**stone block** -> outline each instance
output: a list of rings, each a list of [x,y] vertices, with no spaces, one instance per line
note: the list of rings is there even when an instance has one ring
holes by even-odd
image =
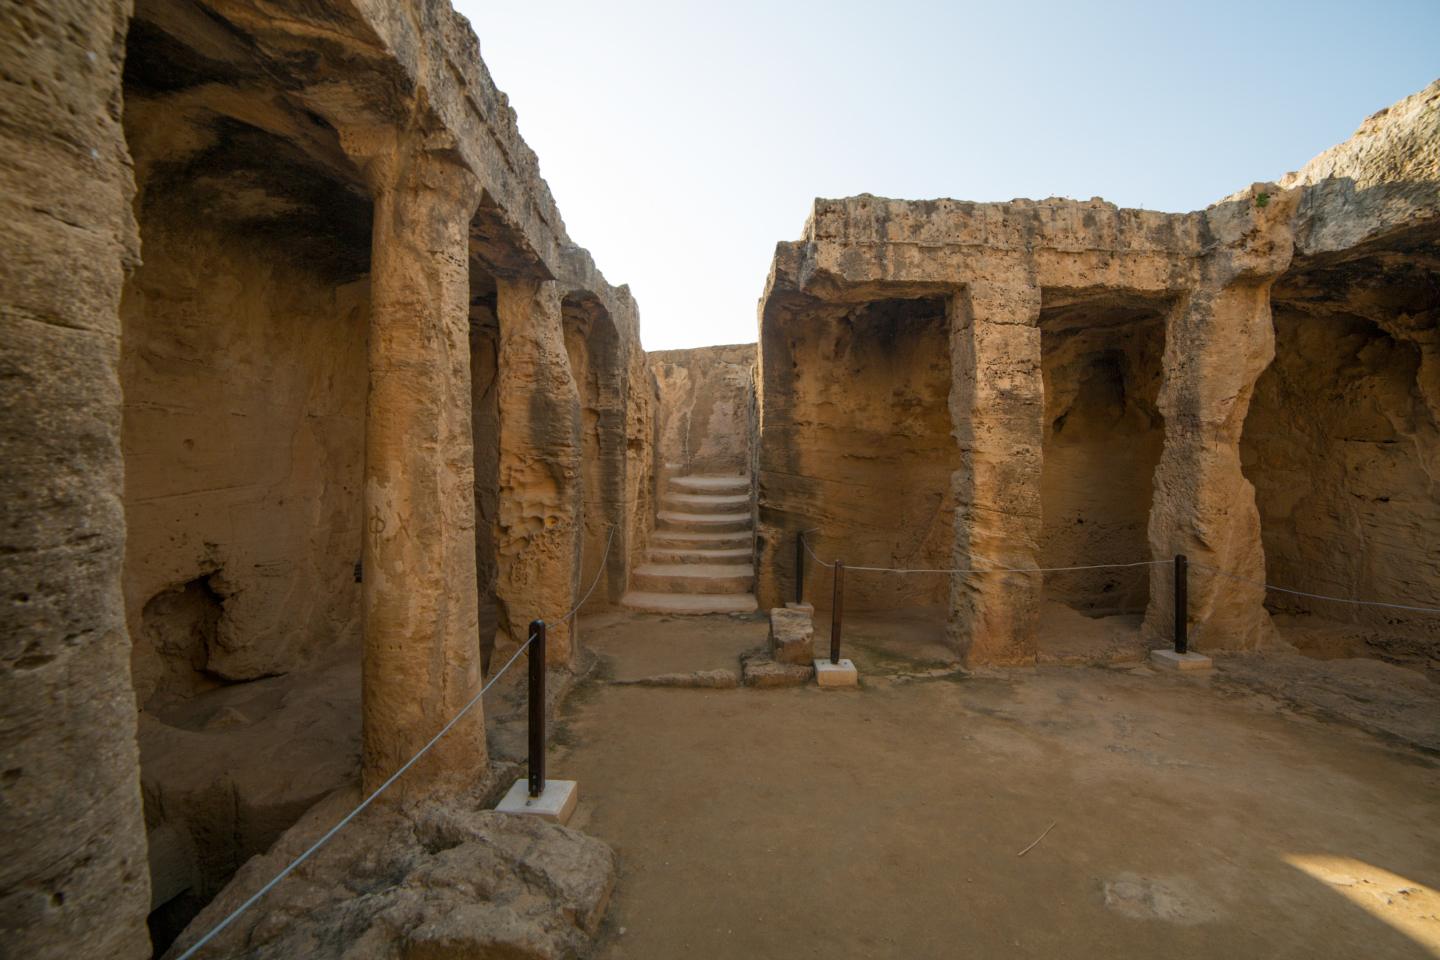
[[[1213,664],[1210,658],[1201,654],[1190,652],[1183,654],[1178,654],[1172,649],[1151,650],[1150,658],[1153,663],[1171,669],[1185,671],[1212,669]]]
[[[815,659],[814,666],[818,685],[822,687],[833,687],[837,688],[850,687],[858,687],[858,672],[852,662],[847,659],[841,659],[838,664],[833,664],[827,659]]]
[[[786,602],[785,609],[802,613],[813,619],[814,613],[814,609],[813,604],[806,602],[801,603],[791,602]]]
[[[770,629],[767,648],[777,663],[808,664],[813,658],[813,628],[810,616],[805,612],[779,608],[770,610]]]
[[[512,787],[496,808],[497,813],[531,816],[563,826],[567,823],[574,811],[578,800],[578,784],[574,781],[547,779],[541,797],[531,798],[528,791],[528,778],[522,777]]]

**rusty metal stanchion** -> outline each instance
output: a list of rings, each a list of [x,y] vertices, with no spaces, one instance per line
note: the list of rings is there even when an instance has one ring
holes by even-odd
[[[1174,653],[1184,656],[1188,651],[1187,623],[1188,615],[1188,571],[1186,555],[1176,555],[1174,561],[1174,595],[1175,599],[1174,622]]]
[[[832,612],[830,654],[830,663],[839,665],[843,614],[843,593],[844,565],[842,560],[836,559],[834,567],[834,588]]]
[[[545,760],[546,738],[545,734],[546,662],[546,623],[538,619],[530,623],[530,644],[528,650],[529,673],[528,677],[529,793],[530,798],[539,798],[545,791]]]
[[[796,591],[796,604],[803,604],[804,566],[803,556],[804,552],[804,531],[797,532],[796,549],[796,571],[795,575]]]

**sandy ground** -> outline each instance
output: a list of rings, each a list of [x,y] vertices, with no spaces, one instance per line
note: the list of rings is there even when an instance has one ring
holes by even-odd
[[[565,704],[550,763],[551,776],[579,780],[582,802],[571,825],[607,841],[620,855],[620,881],[592,958],[757,957],[1431,957],[1440,949],[1440,768],[1432,755],[1285,696],[1310,687],[1294,682],[1268,692],[1254,681],[1281,670],[1253,662],[1196,679],[1123,663],[906,678],[944,670],[940,627],[923,619],[855,618],[844,651],[862,670],[863,689],[836,693],[815,688],[706,690],[610,686],[607,680],[735,666],[736,655],[765,638],[764,617],[663,618],[608,613],[581,621],[581,641],[600,655],[599,667]],[[1434,715],[1440,699],[1422,690],[1410,694],[1410,709]]]

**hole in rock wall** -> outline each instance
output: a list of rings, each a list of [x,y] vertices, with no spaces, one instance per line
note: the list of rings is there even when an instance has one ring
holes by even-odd
[[[600,572],[612,523],[622,522],[619,510],[624,501],[625,411],[620,372],[618,334],[606,308],[593,296],[570,295],[562,300],[563,332],[568,361],[579,393],[581,410],[583,537],[580,590],[587,590]],[[624,589],[624,563],[607,564],[607,582],[598,587],[589,604],[618,600]]]
[[[1164,446],[1163,420],[1155,405],[1163,372],[1164,320],[1160,305],[1139,300],[1089,301],[1045,306],[1040,317],[1044,410],[1039,567],[1048,568],[1150,560],[1147,532],[1154,474]],[[1149,568],[1045,573],[1042,597],[1091,617],[1144,613],[1148,600]]]
[[[211,585],[211,576],[205,576],[154,596],[143,608],[141,638],[152,648],[162,667],[153,692],[144,707],[152,712],[176,698],[188,698],[224,685],[226,681],[206,671],[207,661],[215,642],[217,627],[224,613],[223,598]]]
[[[474,466],[476,570],[479,595],[479,638],[482,672],[488,676],[498,622],[496,591],[497,564],[495,549],[495,530],[499,493],[499,458],[498,344],[497,287],[495,279],[472,258],[470,262],[470,315],[469,334],[472,400],[471,404]]]
[[[820,532],[807,538],[819,556],[857,566],[940,569],[952,566],[954,518],[952,478],[960,463],[949,411],[952,375],[949,343],[948,296],[925,296],[813,307],[790,322],[787,407],[775,406],[777,426],[767,443],[775,452],[766,469],[776,471],[775,486],[796,489],[796,506]],[[845,579],[846,612],[913,610],[943,620],[949,599],[949,578],[943,575],[890,575],[855,573]],[[808,560],[806,599],[827,610],[832,603],[832,577]]]

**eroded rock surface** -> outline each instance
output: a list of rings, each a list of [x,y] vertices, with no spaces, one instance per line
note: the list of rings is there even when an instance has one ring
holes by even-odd
[[[1350,723],[1362,729],[1433,754],[1440,753],[1440,686],[1427,679],[1423,673],[1373,659],[1342,659],[1318,660],[1288,652],[1257,657],[1233,657],[1217,661],[1220,683],[1258,691],[1305,712]]]

